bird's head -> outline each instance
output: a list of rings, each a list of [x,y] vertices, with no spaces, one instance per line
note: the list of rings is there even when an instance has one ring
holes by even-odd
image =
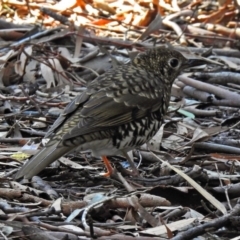
[[[164,47],[157,47],[147,50],[146,52],[138,54],[138,56],[133,60],[133,64],[138,67],[143,68],[147,71],[152,73],[157,76],[164,81],[168,81],[168,83],[172,84],[175,79],[180,73],[183,69],[193,66],[200,65],[206,63],[206,61],[197,57],[188,59],[184,57],[181,53],[173,49],[168,48]]]

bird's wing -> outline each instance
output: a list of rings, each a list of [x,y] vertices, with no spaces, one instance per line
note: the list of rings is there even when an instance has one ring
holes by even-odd
[[[80,99],[84,99],[78,107],[72,107],[73,111],[65,110],[72,116],[63,124],[74,126],[69,128],[66,125],[66,129],[70,129],[62,135],[62,140],[70,139],[79,136],[107,129],[107,128],[122,125],[146,116],[152,111],[157,109],[162,103],[162,98],[161,98],[163,89],[159,86],[153,86],[150,84],[145,84],[145,82],[149,82],[149,77],[154,78],[144,71],[139,71],[134,73],[134,82],[126,85],[126,73],[120,71],[118,74],[116,82],[113,75],[105,75],[104,82],[105,86],[101,86],[101,78],[98,78],[98,82],[93,83],[89,88],[88,92],[83,94],[87,95],[90,94],[89,98],[83,97]],[[108,86],[106,83],[106,76],[109,81]],[[139,91],[139,84],[142,84],[141,88]],[[118,77],[120,73],[122,76]],[[140,78],[141,82],[138,82]],[[117,79],[119,82],[116,83]]]
[[[83,93],[76,96],[75,99],[66,106],[63,112],[57,119],[51,127],[45,136],[45,138],[51,137],[51,135],[55,133],[69,118],[73,114],[75,113],[77,109],[83,105],[89,98],[89,95],[84,92]]]

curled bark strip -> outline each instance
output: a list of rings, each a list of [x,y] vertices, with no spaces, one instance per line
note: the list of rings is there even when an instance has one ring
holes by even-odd
[[[180,38],[179,40],[182,45],[187,45],[187,41],[183,32],[181,28],[174,22],[172,20],[180,16],[191,16],[193,13],[193,11],[189,10],[185,10],[180,12],[172,14],[166,17],[162,22],[165,25],[173,29],[179,37]]]
[[[210,97],[212,98],[208,100],[210,100],[212,104],[226,106],[236,107],[240,107],[240,95],[234,92],[232,92],[210,84],[201,82],[187,77],[182,75],[183,76],[179,76],[179,80],[188,85],[198,90],[206,92],[205,94],[207,97],[206,93],[208,93],[216,95],[216,97],[221,98],[221,100],[216,99],[215,97]],[[199,92],[195,92],[194,94],[198,93],[198,96],[201,97]]]

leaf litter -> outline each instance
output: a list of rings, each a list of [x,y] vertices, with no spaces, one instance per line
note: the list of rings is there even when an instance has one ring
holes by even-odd
[[[0,3],[1,18],[0,23],[0,135],[1,152],[0,157],[1,180],[0,195],[0,238],[36,239],[40,237],[46,239],[98,239],[192,239],[199,236],[204,239],[215,237],[233,239],[239,236],[237,220],[240,211],[239,200],[240,187],[239,182],[239,137],[239,71],[240,67],[238,1],[225,0],[213,1],[177,1],[173,0],[149,1],[103,1],[99,0],[87,1],[23,1],[9,0]],[[137,179],[129,176],[128,171],[129,166],[124,158],[116,156],[110,159],[118,171],[121,181],[105,178],[100,174],[104,171],[102,162],[94,158],[87,152],[73,152],[61,158],[29,181],[14,181],[13,177],[20,165],[36,152],[46,141],[43,137],[67,104],[85,89],[87,84],[108,69],[125,63],[134,57],[138,52],[154,46],[171,45],[184,54],[192,53],[201,54],[205,53],[209,58],[222,64],[197,67],[183,73],[174,82],[169,112],[160,130],[150,142],[132,152],[133,159],[141,174],[141,178]]]

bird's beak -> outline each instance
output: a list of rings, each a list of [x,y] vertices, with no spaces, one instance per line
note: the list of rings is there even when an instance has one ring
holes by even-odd
[[[187,66],[192,67],[206,64],[206,61],[205,61],[201,59],[188,59],[186,64],[186,68]]]
[[[187,65],[191,66],[189,67],[197,66],[205,64],[209,64],[224,65],[216,61],[209,59],[201,57],[198,57],[200,58],[187,59]]]
[[[222,66],[223,64],[213,60],[199,56],[195,55],[187,55],[189,56],[185,56],[187,60],[185,65],[184,63],[184,68],[192,67],[201,65],[208,64],[220,65]]]

